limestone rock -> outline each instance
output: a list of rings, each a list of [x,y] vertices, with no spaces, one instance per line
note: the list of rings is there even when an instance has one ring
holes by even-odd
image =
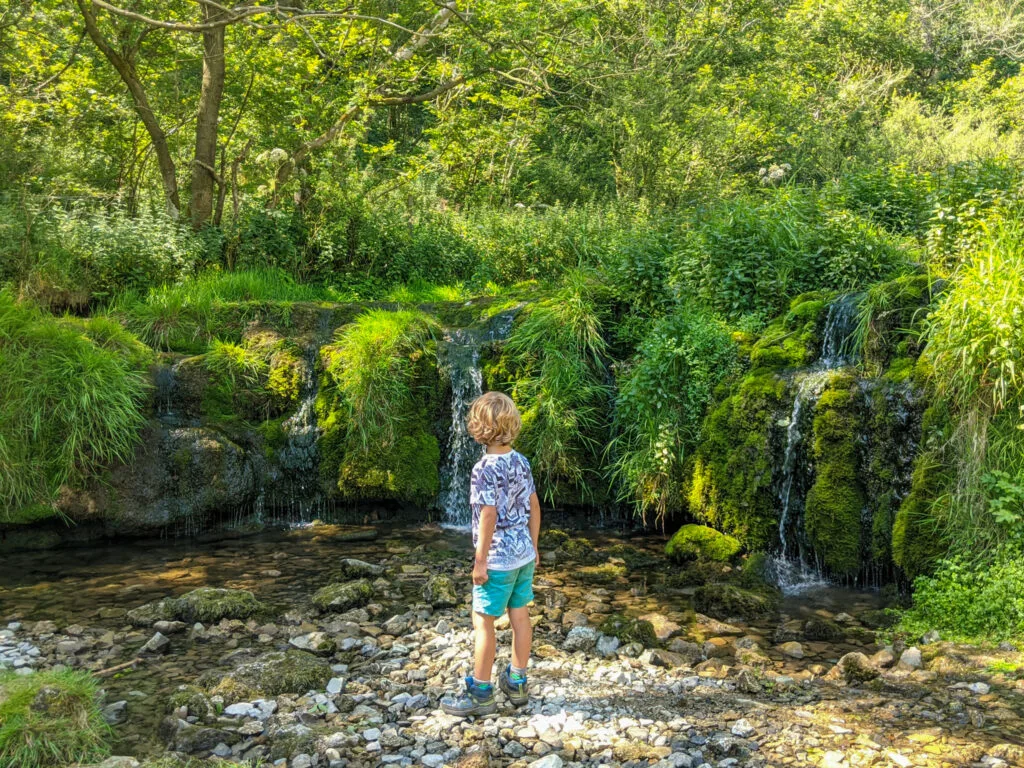
[[[444,573],[429,578],[423,588],[422,592],[424,601],[435,608],[444,607],[453,607],[459,604],[459,596],[452,578]]]
[[[304,651],[290,650],[270,652],[253,661],[242,664],[219,680],[212,690],[213,694],[223,696],[226,702],[246,701],[259,696],[276,696],[287,693],[300,694],[312,690],[323,690],[332,675],[331,667],[326,661]]]
[[[312,598],[314,605],[322,611],[342,612],[365,605],[372,599],[373,591],[371,583],[366,579],[360,579],[354,581],[330,584],[317,591]]]

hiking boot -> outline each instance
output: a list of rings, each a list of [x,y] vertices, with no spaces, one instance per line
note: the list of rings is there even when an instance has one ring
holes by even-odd
[[[512,704],[517,707],[524,705],[528,702],[528,688],[527,679],[525,676],[521,679],[513,679],[511,675],[511,667],[509,664],[500,676],[500,687],[509,699]]]
[[[447,697],[441,701],[441,708],[446,714],[463,717],[493,714],[497,709],[493,685],[485,689],[480,688],[471,677],[466,677],[466,693],[457,698]]]

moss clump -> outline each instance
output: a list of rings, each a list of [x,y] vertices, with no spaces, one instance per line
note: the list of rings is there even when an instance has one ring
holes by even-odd
[[[108,739],[111,731],[102,716],[99,704],[99,684],[90,674],[76,671],[47,671],[25,676],[0,673],[0,765],[21,768],[46,768],[98,761],[109,754]]]
[[[579,568],[574,572],[577,578],[585,583],[594,584],[610,584],[626,577],[628,573],[627,568],[623,565],[617,565],[609,563],[593,566],[586,566]]]
[[[267,383],[267,387],[274,397],[276,407],[283,408],[298,403],[300,397],[303,379],[307,374],[307,364],[293,345],[286,344],[274,352],[270,358]]]
[[[145,604],[127,612],[127,619],[130,624],[137,627],[150,627],[158,621],[169,621],[177,619],[177,614],[174,598],[166,598]]]
[[[750,352],[751,369],[772,370],[805,366],[812,360],[820,345],[820,328],[827,305],[821,293],[808,293],[797,297],[791,302],[789,311],[767,327],[762,335],[753,345]]]
[[[458,605],[460,601],[453,579],[444,573],[430,577],[424,586],[422,592],[424,601],[434,607],[452,607]]]
[[[920,331],[928,313],[927,309],[936,294],[936,284],[932,277],[925,273],[900,276],[893,280],[875,284],[868,288],[861,302],[861,316],[858,334],[865,366],[869,372],[876,373],[895,366],[897,356],[914,359],[920,351]],[[898,373],[906,367],[902,365],[897,368]]]
[[[570,537],[566,532],[559,529],[550,528],[552,529],[545,529],[540,532],[538,543],[542,549],[556,549],[562,546]]]
[[[766,595],[727,584],[708,584],[697,589],[694,595],[694,607],[699,612],[720,620],[736,619],[751,620],[771,615],[775,607],[775,601]]]
[[[637,642],[646,647],[656,647],[658,643],[657,636],[651,621],[630,618],[620,614],[613,614],[600,623],[599,630],[603,634],[616,637],[623,643]]]
[[[181,707],[185,707],[189,715],[197,717],[201,720],[206,720],[213,717],[218,713],[207,695],[198,688],[191,686],[184,686],[170,696],[167,702],[167,712],[173,712]]]
[[[866,500],[858,474],[858,405],[854,377],[843,374],[834,376],[816,403],[813,424],[813,453],[816,469],[815,482],[807,494],[805,512],[805,528],[815,552],[832,574],[855,575],[861,566],[861,522]]]
[[[221,678],[210,694],[223,696],[226,702],[246,701],[259,696],[275,696],[287,693],[301,694],[311,690],[322,690],[332,676],[331,667],[327,661],[305,652],[291,650],[270,652],[251,662],[245,663]]]
[[[682,527],[675,533],[666,545],[665,554],[678,563],[699,559],[721,562],[727,562],[735,557],[740,551],[742,547],[739,541],[732,537],[706,526],[689,524]]]
[[[739,583],[744,587],[750,589],[759,589],[765,587],[768,578],[769,560],[767,554],[761,552],[749,554],[743,562],[740,571]]]
[[[910,491],[897,512],[892,530],[892,558],[910,580],[930,572],[948,549],[934,505],[940,503],[951,483],[950,471],[931,453],[922,453],[916,461]]]
[[[774,374],[756,374],[743,378],[735,394],[726,397],[712,409],[703,426],[703,440],[696,452],[688,499],[691,512],[703,522],[734,537],[748,550],[767,549],[775,539],[777,528],[777,499],[772,485],[773,455],[771,435],[783,403],[786,388],[785,381]]]
[[[588,540],[584,538],[570,538],[563,542],[560,549],[569,559],[580,561],[588,561],[594,558],[595,552],[593,544]]]
[[[337,487],[344,499],[393,499],[425,504],[435,499],[439,491],[439,478],[437,468],[440,462],[440,446],[435,436],[424,429],[418,429],[399,436],[386,451],[376,447],[346,452],[337,468]]]
[[[171,601],[171,606],[176,618],[182,621],[210,623],[225,619],[247,619],[264,608],[250,591],[213,588],[199,588]]]
[[[806,638],[812,641],[833,642],[837,642],[843,639],[845,632],[836,622],[820,617],[812,617],[805,623],[803,633]]]
[[[366,579],[359,579],[354,581],[330,584],[317,591],[312,598],[313,604],[322,611],[342,612],[365,605],[372,599],[373,591],[371,583]]]

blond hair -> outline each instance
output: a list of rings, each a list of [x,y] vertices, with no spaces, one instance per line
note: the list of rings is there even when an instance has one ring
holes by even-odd
[[[468,431],[475,441],[485,445],[495,443],[505,445],[510,444],[519,434],[521,427],[521,417],[512,399],[503,393],[491,391],[484,394],[474,400],[470,407],[467,422]]]

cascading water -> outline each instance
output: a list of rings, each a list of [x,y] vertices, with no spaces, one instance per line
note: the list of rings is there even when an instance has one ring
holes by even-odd
[[[289,523],[306,522],[319,513],[323,506],[323,500],[318,481],[318,471],[319,457],[317,443],[320,434],[315,407],[318,390],[316,366],[321,346],[329,339],[333,314],[332,310],[324,310],[319,315],[317,328],[307,348],[300,387],[300,405],[296,412],[282,423],[282,430],[286,437],[286,442],[278,451],[279,464],[287,480],[287,490],[284,511]],[[258,510],[262,511],[262,499]],[[270,506],[280,507],[277,503]]]
[[[481,454],[481,448],[466,431],[466,420],[471,402],[482,393],[482,373],[480,367],[481,348],[486,344],[506,339],[518,308],[497,315],[484,326],[447,330],[439,350],[439,363],[451,384],[451,423],[446,455],[440,473],[441,490],[438,501],[446,526],[465,527],[471,523],[471,512],[468,499],[471,470]]]
[[[776,583],[785,594],[797,594],[828,584],[827,580],[813,558],[804,530],[804,506],[807,492],[813,481],[813,467],[805,437],[810,435],[814,409],[832,370],[855,363],[856,357],[849,347],[849,340],[856,328],[860,296],[844,295],[829,305],[823,334],[821,355],[811,369],[794,378],[796,385],[793,405],[787,426],[785,448],[777,482],[779,505],[779,550],[770,562],[770,570]]]

